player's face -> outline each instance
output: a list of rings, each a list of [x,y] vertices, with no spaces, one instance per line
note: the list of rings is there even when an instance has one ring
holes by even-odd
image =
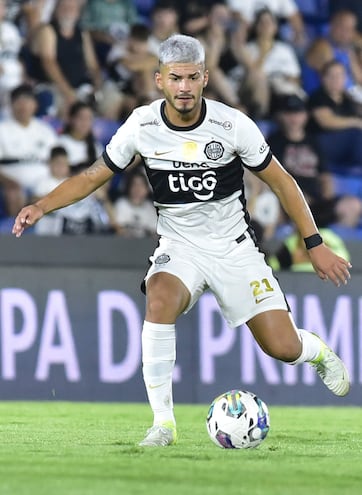
[[[198,118],[201,107],[201,100],[203,89],[207,85],[208,77],[208,73],[202,64],[184,63],[173,63],[165,65],[161,65],[160,72],[156,73],[156,85],[164,94],[166,101],[166,109],[168,118],[177,125],[179,119],[189,121]]]

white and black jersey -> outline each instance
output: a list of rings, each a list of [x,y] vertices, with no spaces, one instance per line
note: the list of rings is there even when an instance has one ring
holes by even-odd
[[[254,122],[241,112],[226,105],[212,100],[203,99],[201,115],[197,123],[188,127],[178,127],[169,122],[165,114],[165,100],[158,100],[148,105],[137,108],[119,129],[106,147],[103,157],[106,163],[114,172],[118,172],[131,163],[135,155],[139,154],[144,158],[147,174],[153,189],[154,201],[159,213],[158,233],[166,237],[188,243],[207,250],[224,253],[228,243],[240,237],[248,227],[249,217],[246,212],[243,179],[243,167],[258,171],[263,170],[270,163],[271,153],[264,137]]]

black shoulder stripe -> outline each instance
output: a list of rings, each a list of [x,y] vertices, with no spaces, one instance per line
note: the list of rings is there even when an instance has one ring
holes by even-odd
[[[122,172],[123,169],[119,168],[110,158],[107,153],[105,149],[102,154],[102,157],[105,163],[114,173],[118,173]],[[134,156],[130,162],[129,162],[125,168],[129,166],[134,160]]]
[[[109,157],[105,150],[104,150],[102,154],[102,157],[105,163],[113,172],[118,173],[120,172],[119,166],[118,168]]]
[[[259,172],[265,169],[270,163],[272,159],[272,153],[270,150],[268,154],[266,157],[263,162],[259,165],[255,167],[249,166],[243,163],[243,166],[251,171],[258,172]]]

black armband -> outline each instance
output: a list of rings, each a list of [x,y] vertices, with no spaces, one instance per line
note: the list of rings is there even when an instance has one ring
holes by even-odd
[[[305,245],[307,250],[311,249],[323,243],[323,240],[320,234],[318,233],[317,233],[305,238],[304,239]]]

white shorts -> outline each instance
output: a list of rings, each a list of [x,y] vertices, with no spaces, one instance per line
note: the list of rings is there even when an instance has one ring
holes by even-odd
[[[214,295],[227,322],[230,327],[236,327],[246,322],[256,315],[265,311],[278,309],[289,310],[286,300],[277,280],[274,276],[270,267],[266,264],[264,256],[255,245],[249,234],[245,233],[246,239],[239,243],[235,241],[235,245],[225,257],[217,256],[177,241],[161,238],[159,244],[150,260],[152,264],[145,277],[146,283],[153,274],[161,272],[167,272],[179,278],[190,292],[190,302],[185,312],[189,311],[203,293],[209,289]]]

